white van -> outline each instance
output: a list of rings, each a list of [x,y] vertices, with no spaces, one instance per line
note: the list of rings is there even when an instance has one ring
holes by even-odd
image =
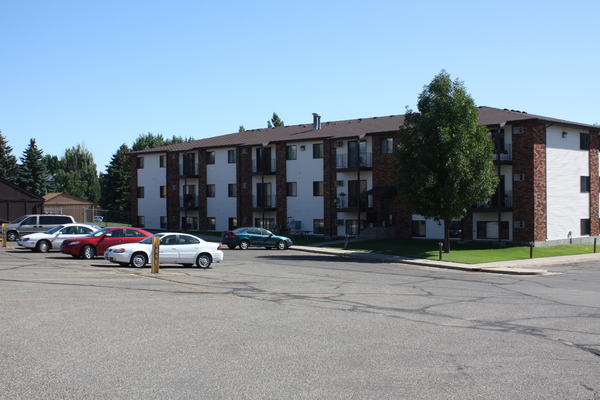
[[[7,225],[7,240],[12,241],[16,241],[20,236],[32,233],[44,232],[56,226],[69,223],[76,223],[75,219],[69,215],[45,214],[34,214],[30,215],[25,215],[12,222]]]

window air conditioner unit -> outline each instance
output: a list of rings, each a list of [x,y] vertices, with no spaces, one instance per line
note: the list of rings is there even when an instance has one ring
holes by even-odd
[[[343,186],[344,185],[344,181],[342,180],[335,180],[334,182],[334,186],[339,187]]]
[[[516,181],[524,181],[524,174],[514,174],[513,180]]]
[[[334,147],[343,147],[343,141],[335,141],[334,143]]]
[[[177,191],[178,189],[178,185],[172,185],[172,189],[173,191]]]
[[[249,223],[249,218],[247,217],[243,217],[242,220],[243,223]]]
[[[335,225],[338,226],[343,226],[344,224],[344,219],[336,219],[335,221]]]
[[[248,154],[249,150],[247,147],[243,147],[245,148],[242,148],[242,154]]]
[[[251,186],[250,185],[249,183],[242,183],[242,188],[247,189]]]
[[[514,221],[513,224],[514,228],[524,228],[525,226],[525,225],[524,221]]]
[[[524,128],[521,126],[516,126],[514,127],[513,128],[513,134],[520,134],[524,133]]]

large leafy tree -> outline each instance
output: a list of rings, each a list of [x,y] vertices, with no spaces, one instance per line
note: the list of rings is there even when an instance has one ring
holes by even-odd
[[[411,213],[444,222],[445,251],[450,252],[449,229],[451,219],[460,219],[466,216],[467,208],[479,202],[486,202],[494,192],[498,183],[498,179],[493,170],[493,144],[489,138],[487,128],[478,123],[478,109],[462,82],[458,80],[452,81],[450,75],[443,69],[423,90],[418,99],[418,112],[407,110],[404,124],[400,127],[399,136],[400,142],[396,154],[396,186],[407,210]]]
[[[104,209],[126,212],[130,211],[131,197],[131,180],[130,159],[128,155],[130,150],[126,144],[123,144],[112,157],[109,165],[107,165],[107,173],[100,176],[100,182],[102,195],[100,204]]]
[[[58,157],[53,155],[44,155],[42,160],[48,173],[48,178],[47,189],[49,193],[57,192],[61,190],[60,189],[57,181],[56,180],[56,175],[60,168],[60,161]]]
[[[94,161],[93,154],[82,145],[78,145],[66,150],[64,155],[60,160],[55,176],[57,187],[62,192],[97,203],[100,198],[100,187],[96,165]]]
[[[148,149],[155,148],[167,145],[181,143],[194,140],[193,138],[185,138],[174,135],[172,138],[164,138],[162,134],[154,134],[149,132],[146,134],[140,134],[138,138],[134,142],[132,146],[132,151],[138,151]]]
[[[13,150],[11,146],[9,146],[7,141],[0,131],[0,177],[12,183],[17,183],[18,179],[18,165],[17,158],[12,153]]]
[[[22,188],[38,196],[44,196],[47,192],[48,173],[43,162],[43,151],[38,148],[35,139],[30,139],[30,142],[27,148],[25,149],[21,158],[21,162],[17,184]]]

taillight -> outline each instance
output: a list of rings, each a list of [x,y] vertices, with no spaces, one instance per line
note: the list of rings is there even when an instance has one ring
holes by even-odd
[[[220,243],[217,248],[217,250],[222,250]]]

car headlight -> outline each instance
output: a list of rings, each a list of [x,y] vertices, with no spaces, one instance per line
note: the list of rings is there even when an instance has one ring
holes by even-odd
[[[81,242],[77,241],[72,241],[74,242],[70,242],[65,245],[71,246],[69,245],[75,245]]]
[[[29,238],[28,237],[24,237],[19,240],[24,242],[26,241],[29,241]]]
[[[114,253],[122,253],[126,252],[126,249],[124,248],[119,248],[115,249],[110,250]]]

